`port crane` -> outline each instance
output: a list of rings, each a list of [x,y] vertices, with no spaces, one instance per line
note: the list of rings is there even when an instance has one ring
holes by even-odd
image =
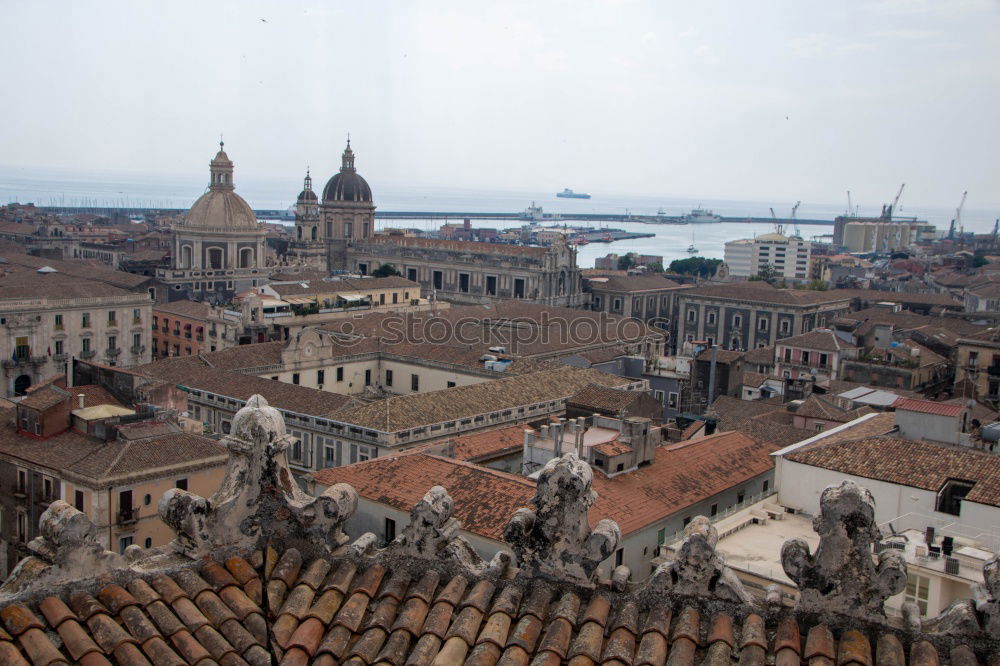
[[[790,218],[793,224],[795,237],[801,239],[801,235],[798,223],[797,222],[796,215],[797,211],[801,204],[801,201],[797,201],[791,210]]]
[[[770,207],[770,210],[773,221],[774,228],[776,233],[780,235],[784,235],[783,234],[784,227],[778,220],[773,207]]]
[[[893,213],[897,211],[899,201],[905,187],[905,183],[902,183],[894,199],[892,204],[886,208],[883,212],[883,217],[891,220]]]
[[[852,202],[850,190],[847,190],[847,201],[848,205],[847,212],[847,216],[853,216],[855,215]]]
[[[952,223],[952,232],[956,227],[961,237],[963,231],[961,221],[961,215],[963,210],[967,195],[967,191],[964,191],[959,205],[956,210],[956,216]],[[953,232],[952,235],[953,238]]]

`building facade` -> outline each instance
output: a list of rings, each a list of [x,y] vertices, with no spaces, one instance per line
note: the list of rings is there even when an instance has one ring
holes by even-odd
[[[775,289],[763,283],[754,282],[742,284],[709,285],[684,291],[678,293],[677,346],[694,341],[704,341],[709,346],[715,344],[731,350],[747,350],[774,344],[778,340],[832,324],[834,319],[850,311],[851,296],[841,296],[835,292],[802,291]]]
[[[810,276],[810,267],[812,243],[796,237],[789,237],[775,232],[748,239],[740,239],[725,243],[724,260],[732,277],[752,277],[769,272],[773,277],[791,280],[808,280]]]
[[[330,272],[348,272],[368,276],[384,264],[390,264],[406,278],[420,284],[426,294],[457,303],[489,303],[505,299],[517,299],[550,305],[575,307],[584,303],[579,269],[576,264],[576,250],[559,237],[547,247],[531,247],[468,241],[417,238],[400,234],[375,234],[373,191],[355,167],[355,156],[349,142],[342,156],[341,170],[326,183],[321,201],[312,190],[311,177],[307,174],[303,190],[297,198],[295,235],[288,252],[299,261]]]

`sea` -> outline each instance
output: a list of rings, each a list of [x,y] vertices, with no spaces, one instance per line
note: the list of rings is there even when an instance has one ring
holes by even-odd
[[[434,219],[379,219],[376,227],[408,227],[431,231],[446,222],[461,222],[461,212],[519,212],[534,204],[542,207],[545,213],[567,216],[574,213],[654,215],[662,210],[666,215],[680,216],[695,208],[704,208],[724,217],[769,217],[772,206],[779,217],[788,218],[795,201],[781,201],[712,199],[591,192],[592,199],[558,199],[553,192],[523,190],[398,186],[375,186],[375,201],[379,210],[454,213]],[[156,174],[89,173],[85,176],[71,172],[0,168],[0,202],[33,203],[46,206],[143,207],[188,208],[207,186],[202,178],[166,177]],[[663,256],[664,263],[690,256],[723,257],[724,242],[775,231],[768,223],[715,223],[680,225],[655,225],[633,222],[590,223],[589,227],[596,230],[606,227],[641,233],[655,233],[655,237],[585,245],[578,249],[578,266],[592,268],[595,259],[610,253],[623,254],[630,252]],[[256,178],[249,176],[237,179],[237,191],[256,209],[285,209],[292,205],[302,183],[296,179]],[[899,216],[914,216],[936,225],[940,233],[947,230],[955,209],[926,207],[906,208],[905,197]],[[796,217],[831,221],[846,210],[846,196],[843,204],[802,201]],[[991,230],[1000,211],[964,209],[963,222],[964,230],[985,233]],[[828,242],[833,225],[800,225],[802,238]],[[525,222],[514,220],[471,220],[474,226],[500,229],[521,226]],[[881,206],[860,207],[861,215],[878,215]],[[580,222],[566,220],[565,225],[589,226]],[[544,226],[560,225],[564,222],[544,222]],[[698,250],[693,254],[686,252],[691,244]],[[321,189],[322,181],[318,180],[314,187]]]

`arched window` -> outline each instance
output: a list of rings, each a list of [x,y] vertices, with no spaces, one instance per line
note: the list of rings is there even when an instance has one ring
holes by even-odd
[[[191,245],[184,245],[181,249],[181,263],[180,267],[183,268],[188,269],[192,268],[193,249]]]
[[[302,239],[302,227],[300,226],[298,227],[297,228],[297,240],[301,241]]]
[[[207,251],[208,263],[210,269],[222,269],[224,266],[224,261],[223,250],[220,248],[209,248]]]
[[[316,226],[311,227],[311,240],[315,241],[317,238],[318,234],[318,230]]]
[[[18,396],[25,395],[27,390],[31,384],[31,376],[24,374],[17,377],[14,381],[14,394]]]
[[[239,258],[240,256],[240,268],[249,268],[253,266],[254,262],[254,252],[252,248],[244,248],[240,250]]]

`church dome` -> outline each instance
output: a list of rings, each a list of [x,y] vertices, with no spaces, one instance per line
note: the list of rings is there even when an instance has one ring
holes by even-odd
[[[314,202],[318,201],[317,195],[311,190],[303,190],[298,196],[297,201],[305,203],[306,202]]]
[[[220,150],[210,164],[211,179],[208,191],[194,203],[181,224],[185,228],[241,231],[258,231],[260,226],[250,205],[234,191],[233,180],[233,164],[224,151],[220,141]]]
[[[323,192],[323,203],[340,202],[372,202],[372,195],[370,186],[357,172],[354,165],[354,156],[349,140],[342,157],[342,166],[340,172],[334,175],[327,183]]]

